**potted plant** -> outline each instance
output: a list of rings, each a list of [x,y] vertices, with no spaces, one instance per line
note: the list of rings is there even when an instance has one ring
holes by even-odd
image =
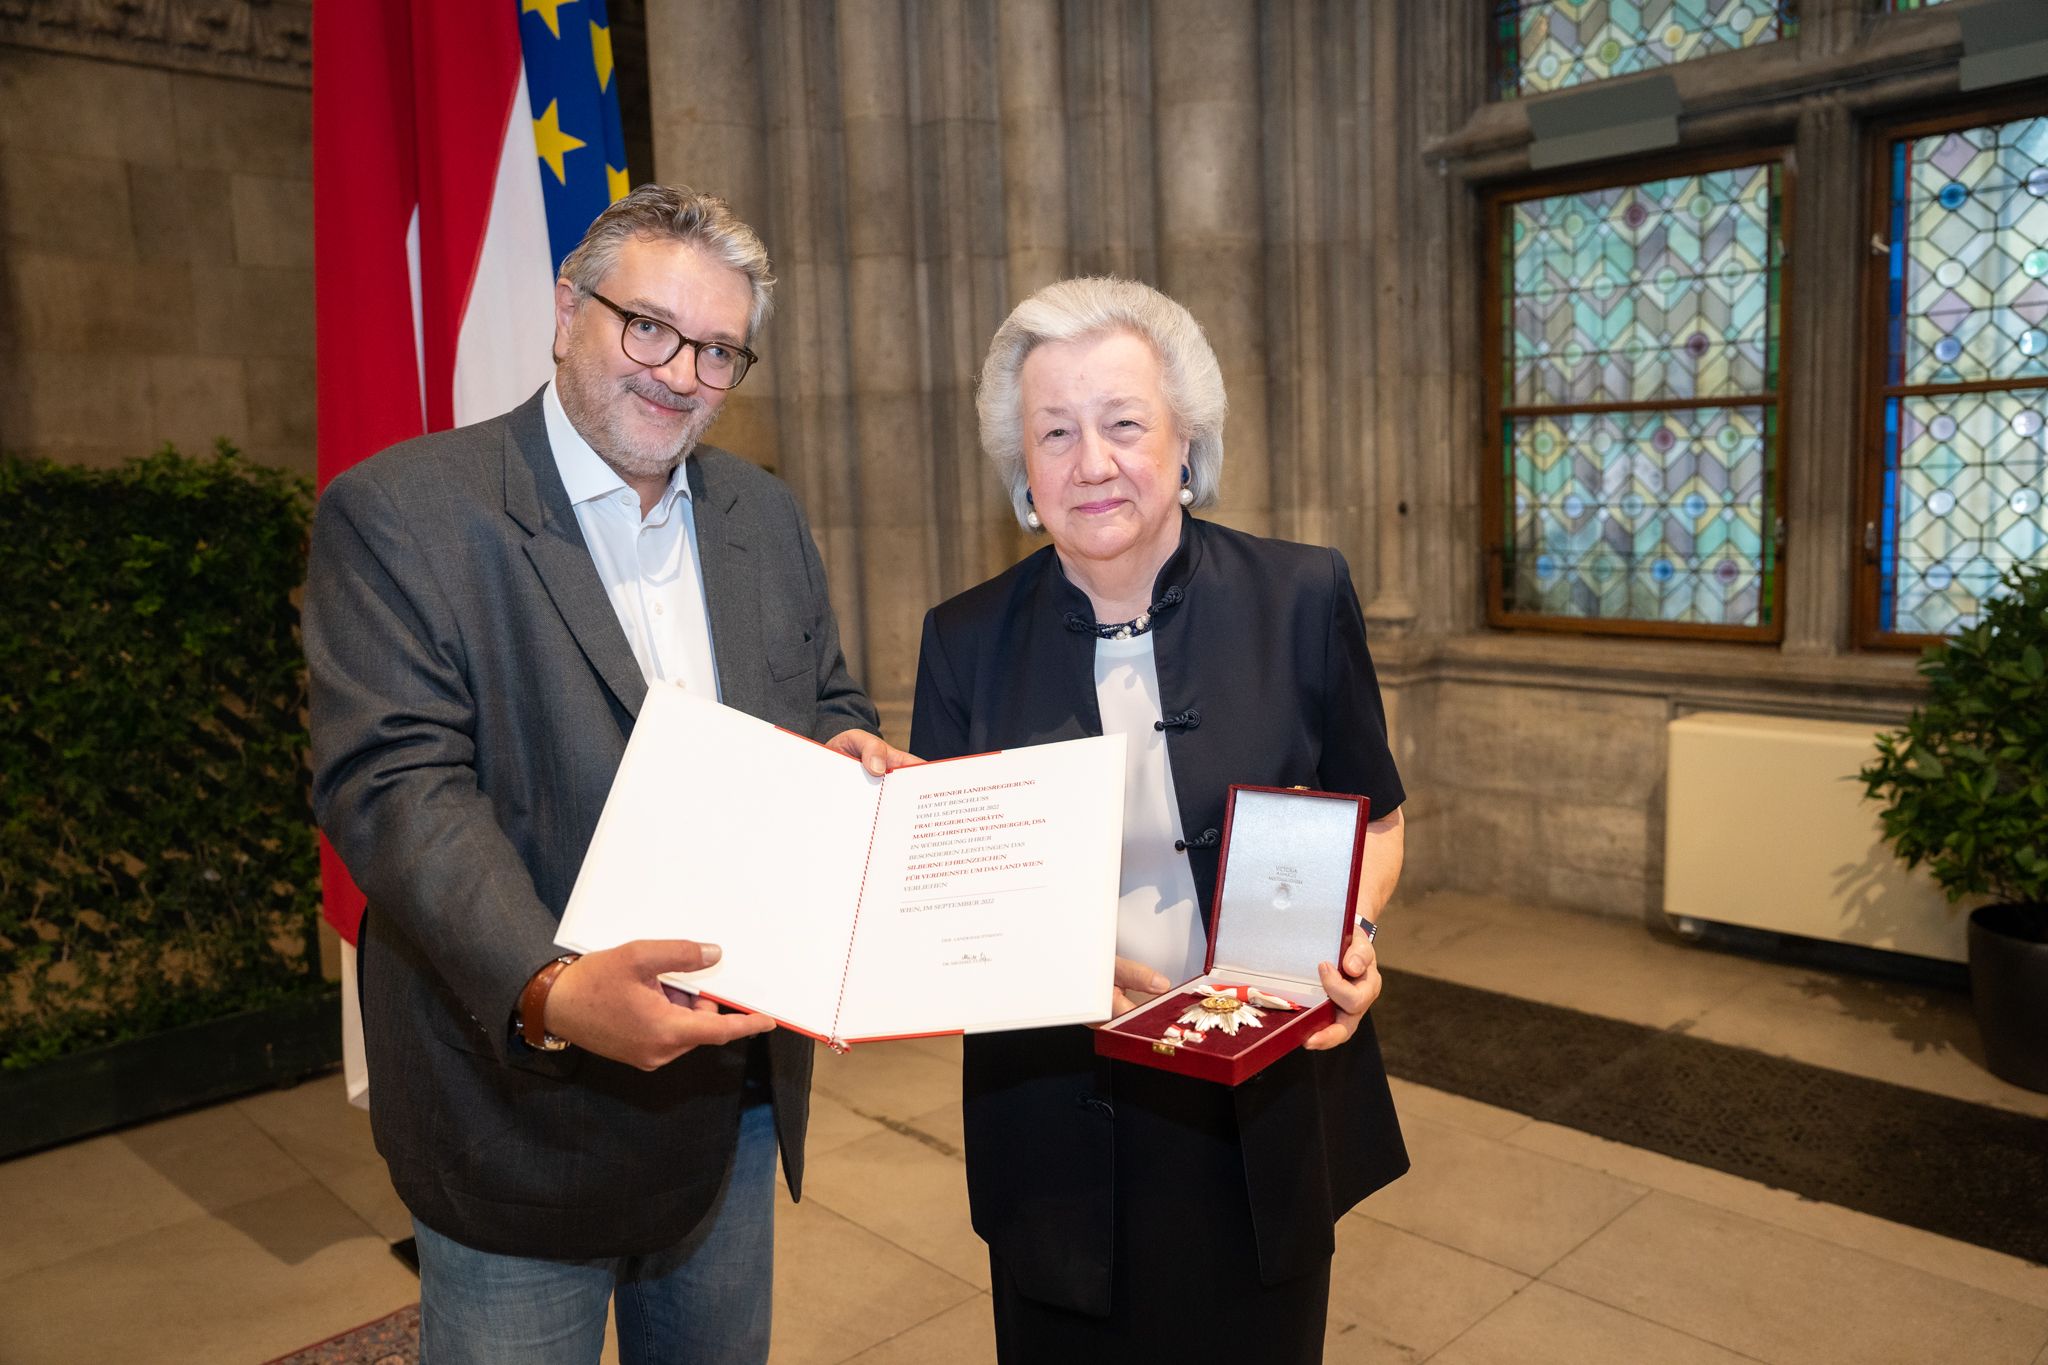
[[[1983,602],[1977,623],[1924,654],[1918,668],[1931,684],[1928,697],[1899,732],[1879,736],[1879,758],[1860,772],[1869,797],[1884,801],[1883,835],[1910,867],[1925,863],[1953,902],[1971,894],[1993,898],[1972,913],[1968,934],[1969,972],[1987,1065],[1995,1075],[2033,1090],[2048,1091],[2048,567],[2019,566],[2002,577],[1999,591]]]

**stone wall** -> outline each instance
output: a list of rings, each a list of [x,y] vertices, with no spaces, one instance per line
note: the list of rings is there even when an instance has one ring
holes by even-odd
[[[1028,547],[986,475],[974,437],[970,382],[987,339],[1012,302],[1054,277],[1100,270],[1136,275],[1180,297],[1211,332],[1231,393],[1222,521],[1342,549],[1361,590],[1411,796],[1410,885],[1502,893],[1628,916],[1652,916],[1661,902],[1665,724],[1706,707],[1892,722],[1918,693],[1909,658],[1851,649],[1859,358],[1855,345],[1865,119],[1953,101],[1962,42],[1948,9],[1889,17],[1862,0],[1806,0],[1793,39],[1676,67],[1681,149],[1792,146],[1798,177],[1788,335],[1786,622],[1782,645],[1744,646],[1494,630],[1485,624],[1481,511],[1482,196],[1529,174],[1528,102],[1488,97],[1486,4],[1427,0],[817,0],[699,0],[687,19],[651,6],[648,26],[657,173],[724,193],[764,232],[783,279],[782,312],[763,341],[767,361],[732,408],[718,438],[775,467],[797,486],[823,542],[853,661],[902,737],[924,608],[1008,563]]]
[[[647,15],[657,174],[719,191],[762,228],[785,284],[759,376],[730,405],[718,439],[774,466],[799,489],[823,543],[853,661],[901,733],[912,683],[922,609],[1007,565],[1028,547],[978,453],[971,384],[987,340],[1014,300],[1067,273],[1116,272],[1150,280],[1182,299],[1211,332],[1233,403],[1220,519],[1255,531],[1326,541],[1346,550],[1376,620],[1398,634],[1411,624],[1406,518],[1414,440],[1434,428],[1390,400],[1434,382],[1393,339],[1416,326],[1406,289],[1379,287],[1372,236],[1415,212],[1396,187],[1435,175],[1389,141],[1360,147],[1359,132],[1399,104],[1377,71],[1400,69],[1399,44],[1423,41],[1444,24],[1477,32],[1480,17],[1427,10],[1405,39],[1352,3],[1223,0],[1063,5],[1056,0],[935,0],[931,3],[705,0],[686,24],[657,5]]]
[[[1263,533],[1335,545],[1349,557],[1366,609],[1411,799],[1411,885],[1505,893],[1631,916],[1654,914],[1661,898],[1665,723],[1704,706],[1891,722],[1917,695],[1910,659],[1851,648],[1859,364],[1854,345],[1868,119],[1952,102],[1962,46],[1954,6],[1890,17],[1863,0],[1804,0],[1796,38],[1673,67],[1682,148],[1791,147],[1797,173],[1788,336],[1784,642],[1741,646],[1500,631],[1485,626],[1481,510],[1482,196],[1529,174],[1528,102],[1487,97],[1487,4],[1472,0],[696,0],[645,8],[655,174],[725,193],[765,235],[784,284],[759,371],[733,399],[715,438],[778,470],[804,499],[825,555],[853,663],[904,737],[922,611],[1029,549],[977,452],[971,382],[987,339],[1015,299],[1068,273],[1118,272],[1153,281],[1183,300],[1212,332],[1232,398],[1221,520]],[[0,446],[95,462],[228,434],[262,458],[311,472],[313,430],[306,0],[0,1]]]
[[[168,440],[195,452],[226,435],[256,458],[311,475],[315,458],[309,58],[304,37],[306,7],[258,2],[236,9],[242,26],[200,24],[194,6],[0,5],[0,428],[0,448],[84,463],[114,464]]]

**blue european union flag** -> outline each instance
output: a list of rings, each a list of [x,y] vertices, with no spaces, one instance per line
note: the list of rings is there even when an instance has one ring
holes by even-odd
[[[599,213],[630,189],[614,72],[606,0],[505,0],[519,6],[522,44],[552,256],[556,270]]]

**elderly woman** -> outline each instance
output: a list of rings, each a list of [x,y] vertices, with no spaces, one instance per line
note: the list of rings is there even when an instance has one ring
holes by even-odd
[[[981,437],[1023,523],[1052,542],[1004,573],[931,610],[924,626],[911,747],[929,759],[1109,732],[1129,738],[1115,1006],[1130,992],[1160,991],[1201,971],[1219,863],[1218,834],[1229,784],[1301,785],[1369,796],[1372,816],[1358,911],[1375,924],[1401,868],[1403,791],[1387,745],[1382,705],[1347,564],[1336,551],[1252,537],[1190,515],[1217,497],[1226,403],[1217,362],[1199,326],[1182,306],[1140,283],[1085,278],[1051,285],[1017,307],[993,338],[978,397]],[[1321,1359],[1335,1219],[1408,1166],[1368,1010],[1381,986],[1370,937],[1359,932],[1343,962],[1318,967],[1338,1017],[1300,1049],[1236,1089],[1095,1057],[1088,1030],[1074,1026],[967,1038],[964,1087],[968,1177],[974,1226],[989,1244],[999,1357],[1020,1361],[1206,1358],[1219,1347],[1262,1362]]]

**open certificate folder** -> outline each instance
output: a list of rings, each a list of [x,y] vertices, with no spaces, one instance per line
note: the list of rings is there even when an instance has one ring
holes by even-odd
[[[1121,858],[1124,737],[1078,739],[911,767],[875,779],[855,760],[737,711],[667,685],[650,688],[558,931],[563,948],[588,953],[638,939],[689,939],[720,944],[723,958],[712,968],[666,978],[676,985],[833,1043],[1098,1021],[1109,1013]]]

